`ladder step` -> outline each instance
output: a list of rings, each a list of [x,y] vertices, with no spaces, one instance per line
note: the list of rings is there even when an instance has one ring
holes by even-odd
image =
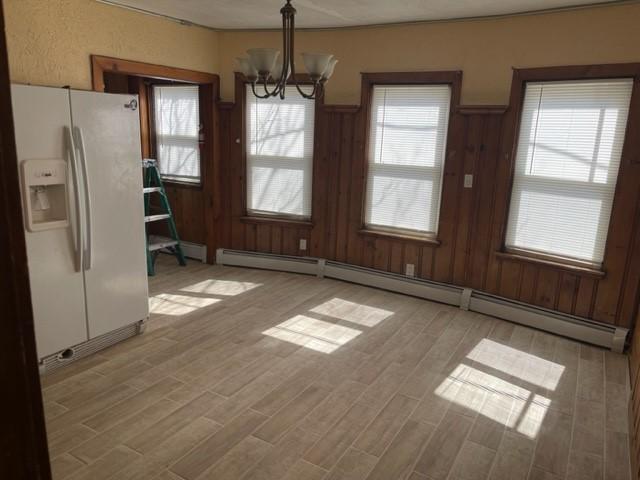
[[[169,203],[169,199],[163,186],[162,179],[158,170],[156,161],[151,159],[144,159],[142,165],[144,169],[143,182],[143,193],[145,217],[145,223],[160,221],[167,221],[166,225],[169,231],[170,238],[158,239],[154,242],[150,242],[150,234],[149,229],[145,227],[147,240],[147,249],[146,253],[147,261],[147,272],[149,276],[155,275],[155,261],[159,251],[166,248],[170,253],[174,255],[181,266],[185,266],[186,262],[179,238],[174,219]],[[150,194],[155,192],[159,193],[160,209],[154,210],[156,212],[164,212],[151,215]]]
[[[170,218],[171,214],[160,214],[156,215],[153,215],[145,216],[145,223],[152,222],[163,220]]]
[[[162,250],[160,249],[171,247],[176,245],[180,242],[172,240],[174,241],[169,241],[150,244],[148,246],[148,250],[151,251]]]

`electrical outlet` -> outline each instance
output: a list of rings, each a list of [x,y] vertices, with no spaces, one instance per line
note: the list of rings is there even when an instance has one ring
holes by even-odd
[[[472,188],[473,182],[473,175],[471,174],[465,174],[464,177],[464,188]]]
[[[405,268],[405,272],[406,276],[414,277],[415,275],[415,265],[413,264],[406,264]]]
[[[307,240],[305,239],[300,239],[299,242],[299,248],[302,252],[303,251],[307,249]]]

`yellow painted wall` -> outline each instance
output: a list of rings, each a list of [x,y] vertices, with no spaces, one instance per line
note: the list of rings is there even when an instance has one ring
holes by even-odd
[[[579,64],[630,62],[640,62],[640,3],[497,19],[330,31],[298,32],[296,36],[296,52],[317,51],[334,53],[339,60],[334,76],[327,85],[326,102],[340,104],[360,104],[360,72],[439,70],[463,70],[462,102],[468,104],[508,104],[512,67],[530,67]],[[222,97],[227,100],[233,100],[233,82],[234,58],[243,54],[247,48],[265,46],[280,47],[280,34],[271,32],[221,32],[219,47],[220,70],[222,77]],[[302,61],[298,58],[297,65],[302,66]]]
[[[360,100],[360,72],[438,70],[463,70],[462,102],[468,104],[507,104],[510,89],[511,68],[594,63],[640,62],[640,3],[495,19],[324,31],[298,31],[296,37],[296,51],[325,51],[334,53],[340,59],[334,76],[327,86],[326,102],[338,104],[358,104]],[[98,54],[222,74],[222,100],[233,100],[233,84],[234,58],[253,46],[280,46],[280,32],[216,32],[201,28],[183,26],[171,21],[88,0],[4,0],[5,17],[12,81],[89,89],[91,85],[89,54]]]
[[[218,72],[218,34],[208,29],[184,26],[169,20],[139,13],[89,0],[3,0],[11,77],[13,82],[57,86],[69,85],[74,88],[91,89],[90,54],[98,54],[213,73]]]

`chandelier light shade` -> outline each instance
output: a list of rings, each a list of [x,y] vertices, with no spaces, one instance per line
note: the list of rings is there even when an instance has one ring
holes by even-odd
[[[294,46],[295,18],[296,10],[291,4],[291,0],[287,1],[280,11],[283,21],[283,47],[282,52],[272,48],[254,48],[247,50],[248,57],[235,58],[239,69],[251,84],[253,93],[257,98],[266,98],[278,96],[284,100],[287,82],[291,77],[296,88],[304,98],[313,99],[321,92],[325,84],[333,73],[338,60],[330,54],[322,53],[302,53],[303,63],[313,85],[312,91],[307,93],[301,89],[295,77]],[[263,89],[264,93],[258,91]]]
[[[277,59],[280,53],[278,50],[270,48],[254,48],[247,51],[249,58],[249,62],[258,73],[262,76],[270,74],[274,67]]]

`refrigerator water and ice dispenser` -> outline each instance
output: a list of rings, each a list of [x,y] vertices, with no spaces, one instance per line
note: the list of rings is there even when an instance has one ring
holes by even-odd
[[[26,226],[28,230],[33,232],[58,228],[64,228],[69,226],[69,212],[67,182],[67,165],[64,159],[34,159],[22,161],[22,176]]]

